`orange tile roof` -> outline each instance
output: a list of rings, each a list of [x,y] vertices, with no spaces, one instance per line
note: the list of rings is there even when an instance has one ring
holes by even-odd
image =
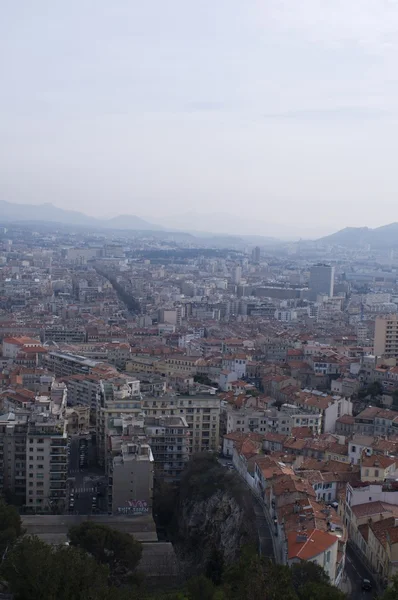
[[[394,515],[394,516],[398,516],[398,506],[391,504],[378,501],[361,504],[351,507],[352,511],[357,518],[369,517],[373,515],[379,515],[385,513],[390,513]]]
[[[389,517],[389,518],[381,520],[377,522],[370,523],[370,528],[375,536],[379,541],[383,547],[387,547],[387,543],[394,544],[398,542],[398,527],[396,524],[396,517]]]
[[[298,541],[297,536],[302,533],[293,531],[288,534],[288,559],[290,560],[298,557],[301,560],[310,560],[322,553],[326,551],[337,542],[338,538],[329,533],[315,529],[314,530],[307,532],[306,541]]]
[[[364,451],[361,458],[361,467],[371,467],[375,468],[379,467],[383,469],[386,469],[397,462],[397,459],[391,458],[387,456],[383,455],[375,455],[367,456]]]

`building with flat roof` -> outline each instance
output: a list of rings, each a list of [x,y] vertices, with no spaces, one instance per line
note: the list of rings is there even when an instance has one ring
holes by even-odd
[[[374,347],[374,356],[381,356],[385,358],[394,358],[398,357],[398,314],[391,314],[384,316],[377,316],[375,320]]]
[[[309,288],[310,292],[310,300],[316,301],[318,295],[325,295],[329,297],[333,297],[334,285],[334,274],[335,268],[332,266],[324,264],[317,264],[311,267],[310,272]]]
[[[185,418],[190,430],[189,444],[191,452],[209,451],[218,452],[220,444],[219,433],[221,399],[212,395],[163,395],[165,396],[147,397],[143,398],[142,403],[142,410],[146,417],[180,416]]]
[[[98,361],[93,360],[86,357],[64,352],[56,351],[52,351],[47,354],[45,361],[47,368],[51,371],[58,377],[65,377],[77,374],[88,374],[99,364]]]
[[[155,463],[156,473],[163,479],[167,481],[173,481],[179,479],[186,462],[189,460],[190,450],[190,442],[189,444],[190,433],[188,424],[185,418],[181,416],[164,416],[160,417],[145,417],[145,431],[153,453]]]
[[[109,474],[109,504],[112,508],[112,514],[119,514],[134,515],[151,513],[152,509],[154,464],[154,460],[150,445],[144,441],[132,438],[131,440],[121,441],[117,454],[113,457]]]

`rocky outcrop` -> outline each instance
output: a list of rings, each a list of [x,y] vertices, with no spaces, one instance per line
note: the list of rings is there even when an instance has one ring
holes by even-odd
[[[228,472],[221,466],[210,462],[207,457],[201,473],[199,469],[194,469],[186,474],[182,482],[178,510],[178,533],[175,545],[176,551],[181,563],[189,573],[202,572],[206,568],[210,561],[214,560],[214,556],[226,566],[237,560],[242,546],[248,544],[257,545],[258,541],[251,495],[244,487],[236,474]]]

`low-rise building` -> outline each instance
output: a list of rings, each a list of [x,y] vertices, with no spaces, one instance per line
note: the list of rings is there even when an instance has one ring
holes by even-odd
[[[336,573],[338,546],[338,538],[330,533],[314,529],[310,531],[293,531],[289,533],[287,537],[288,557],[288,564],[290,565],[304,561],[309,561],[314,563],[323,568],[333,584],[336,579]]]

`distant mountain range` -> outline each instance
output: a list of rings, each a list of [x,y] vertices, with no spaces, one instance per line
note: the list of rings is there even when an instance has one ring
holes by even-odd
[[[70,225],[116,229],[125,229],[145,231],[146,230],[158,231],[164,229],[160,226],[149,222],[134,215],[122,215],[109,219],[100,219],[89,216],[77,211],[61,209],[50,203],[46,203],[38,205],[20,204],[11,203],[0,200],[0,222],[22,222],[26,221],[51,222]]]
[[[138,232],[149,232],[160,239],[184,242],[194,242],[204,246],[210,245],[218,247],[229,247],[259,244],[260,245],[277,245],[280,241],[275,238],[263,236],[250,236],[221,233],[211,233],[204,231],[194,231],[180,227],[165,227],[157,223],[153,223],[134,215],[126,214],[107,219],[101,219],[89,216],[78,211],[59,208],[50,203],[35,205],[10,203],[6,201],[0,201],[0,223],[17,223],[31,225],[36,223],[47,224],[55,223],[64,226],[86,227],[90,229],[126,230]]]
[[[387,225],[372,229],[367,227],[348,227],[328,236],[316,240],[325,244],[344,246],[354,248],[369,245],[373,248],[385,248],[398,247],[398,223],[396,222]]]

